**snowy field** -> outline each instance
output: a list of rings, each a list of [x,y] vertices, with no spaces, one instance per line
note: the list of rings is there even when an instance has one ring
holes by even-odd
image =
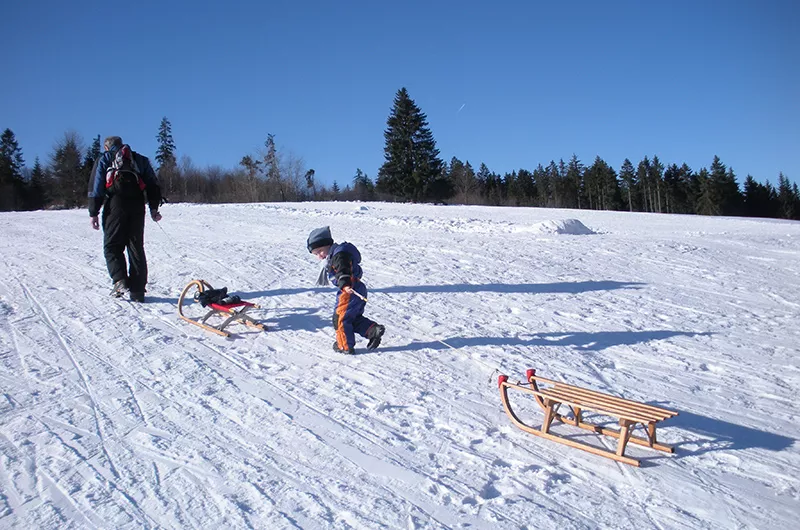
[[[100,232],[91,231],[86,211],[0,213],[0,528],[39,529],[90,528],[489,528],[682,528],[796,528],[800,512],[800,222],[562,210],[341,203],[164,206],[161,229],[148,219],[145,238],[151,277],[146,305],[110,298]],[[681,415],[662,423],[660,441],[677,447],[673,456],[630,445],[626,453],[644,462],[638,469],[524,433],[513,426],[503,412],[497,388],[498,372],[517,380],[532,366],[541,375],[677,410]],[[334,288],[313,287],[319,264],[304,248],[309,230],[329,224],[337,241],[347,240],[360,247],[369,293],[366,315],[387,326],[382,348],[368,353],[362,338],[353,357],[332,352]],[[228,340],[179,320],[175,306],[182,287],[197,277],[258,303],[267,333],[236,326]],[[556,424],[553,431],[611,449],[615,440]],[[512,395],[534,425],[542,416],[518,393]]]

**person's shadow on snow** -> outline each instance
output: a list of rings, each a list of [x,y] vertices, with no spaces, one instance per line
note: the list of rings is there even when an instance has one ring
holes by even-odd
[[[370,287],[368,282],[369,293],[399,294],[412,293],[479,293],[484,292],[533,294],[552,293],[563,293],[574,294],[592,291],[608,291],[620,289],[639,289],[646,284],[634,282],[602,281],[581,281],[573,282],[534,283],[526,284],[503,284],[499,283],[483,284],[422,285],[406,286]],[[234,292],[244,298],[251,298],[281,296],[318,292],[329,293],[333,291],[333,287],[305,287],[301,288],[282,288],[271,290],[248,292]]]
[[[570,346],[582,351],[599,351],[613,346],[638,344],[656,340],[661,340],[679,336],[697,336],[710,335],[710,332],[692,332],[669,330],[655,330],[651,331],[614,331],[592,332],[561,332],[531,333],[530,338],[508,337],[456,337],[446,338],[439,341],[428,341],[412,342],[408,344],[381,348],[380,351],[388,352],[395,351],[412,351],[426,349],[441,350],[453,348],[462,348],[484,346]]]
[[[331,325],[331,317],[326,318],[321,316],[318,308],[289,307],[267,308],[263,307],[253,312],[254,315],[259,315],[260,321],[267,326],[268,331],[288,330],[297,331],[295,330],[315,331]]]

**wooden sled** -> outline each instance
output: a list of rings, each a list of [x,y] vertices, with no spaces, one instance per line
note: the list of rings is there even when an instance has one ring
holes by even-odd
[[[656,433],[656,423],[677,415],[677,412],[621,398],[536,376],[534,369],[529,369],[526,373],[528,383],[530,387],[509,383],[507,375],[499,375],[498,382],[502,402],[506,413],[514,424],[522,430],[541,437],[624,463],[639,467],[640,461],[624,455],[627,442],[661,451],[673,453],[675,448],[657,442]],[[564,423],[618,439],[616,453],[554,434],[549,429],[554,419]],[[544,412],[544,419],[540,428],[534,428],[523,423],[511,407],[508,396],[508,389],[519,390],[533,395],[536,402]],[[608,429],[585,421],[583,417],[584,411],[589,411],[605,416],[616,418],[620,426],[620,430]],[[640,425],[645,429],[646,438],[632,436],[632,432],[636,425]],[[565,405],[571,410],[571,417],[558,414],[558,407]],[[545,383],[547,388],[541,388],[538,383]]]
[[[246,312],[252,309],[261,308],[256,304],[244,301],[229,304],[217,303],[211,303],[203,309],[208,311],[204,316],[195,318],[190,317],[184,314],[184,304],[187,294],[194,288],[193,300],[197,300],[198,296],[205,291],[214,288],[207,282],[201,279],[191,281],[183,290],[178,301],[178,313],[183,320],[216,334],[227,337],[231,334],[224,329],[229,325],[236,322],[264,331],[266,330],[265,326],[251,318]],[[219,316],[225,318],[221,324],[215,326],[205,323],[213,316]]]

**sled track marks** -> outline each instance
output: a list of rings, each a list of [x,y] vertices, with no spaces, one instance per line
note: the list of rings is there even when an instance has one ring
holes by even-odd
[[[108,460],[110,470],[116,479],[120,477],[113,460],[105,444],[105,436],[101,424],[101,418],[102,413],[99,409],[96,398],[86,375],[77,360],[72,349],[59,330],[42,305],[27,286],[20,280],[20,284],[27,299],[37,313],[41,316],[43,320],[56,336],[64,352],[68,357],[75,369],[89,398],[95,421],[97,434],[100,439],[103,452]]]
[[[425,497],[423,483],[440,484],[440,479],[387,448],[383,442],[332,417],[312,403],[295,395],[282,387],[254,373],[228,355],[203,342],[204,348],[243,372],[243,376],[227,372],[222,366],[212,367],[202,360],[206,367],[225,378],[243,392],[265,403],[287,417],[296,428],[300,428],[315,439],[324,447],[329,447],[336,451],[340,458],[359,469],[365,477],[377,474],[382,476],[401,478],[405,488],[394,487],[392,481],[374,480],[375,486],[385,491],[389,498],[401,499],[430,522],[436,522],[443,527],[449,527],[459,523],[456,519],[442,521],[436,514],[439,508],[433,500]],[[508,515],[485,505],[499,520],[508,520]],[[346,433],[352,441],[343,440],[340,433]],[[471,494],[465,490],[460,493],[466,498]]]

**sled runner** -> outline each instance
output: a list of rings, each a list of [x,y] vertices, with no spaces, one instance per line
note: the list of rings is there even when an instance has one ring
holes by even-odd
[[[677,412],[625,399],[536,376],[534,369],[529,369],[526,373],[528,383],[530,387],[508,382],[508,375],[499,375],[498,382],[501,398],[506,413],[514,424],[522,430],[544,438],[637,467],[640,465],[640,461],[624,455],[625,449],[628,442],[673,454],[673,447],[658,443],[656,437],[656,423],[677,415]],[[551,424],[554,419],[564,423],[618,439],[616,453],[557,435],[550,431]],[[540,428],[531,427],[523,423],[511,407],[508,396],[508,389],[519,390],[533,395],[534,399],[544,412],[544,419]],[[585,421],[583,415],[586,410],[605,416],[609,416],[618,420],[620,427],[619,431],[602,427]],[[636,425],[640,425],[645,429],[646,439],[630,435]],[[561,405],[567,406],[571,412],[571,417],[559,414],[558,410]],[[546,384],[546,388],[540,387],[538,383]]]
[[[261,308],[256,304],[241,300],[237,295],[227,295],[227,288],[215,289],[205,280],[191,280],[183,290],[178,301],[178,313],[183,320],[216,334],[227,337],[231,334],[224,329],[230,324],[236,322],[264,331],[266,330],[265,326],[259,323],[246,314],[248,310]],[[194,288],[194,293],[191,299],[195,305],[199,305],[208,310],[204,316],[193,317],[185,315],[184,310],[187,304],[186,297]],[[210,318],[216,316],[224,318],[222,323],[216,326],[206,323]]]

